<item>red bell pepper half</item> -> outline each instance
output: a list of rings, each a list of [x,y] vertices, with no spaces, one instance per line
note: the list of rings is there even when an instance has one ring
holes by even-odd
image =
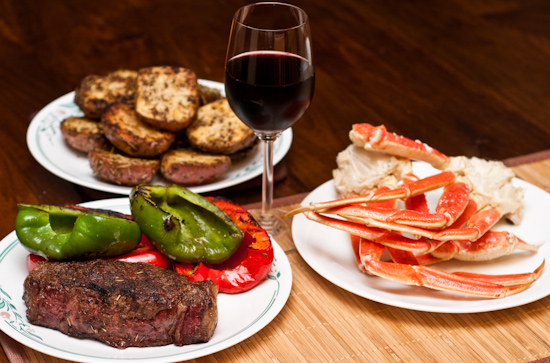
[[[142,238],[139,244],[135,249],[128,253],[112,258],[113,259],[128,262],[141,262],[162,267],[166,269],[171,268],[171,260],[155,248],[146,236],[142,235]],[[27,257],[26,262],[26,267],[29,272],[39,263],[46,260],[44,257],[30,253]]]
[[[128,253],[112,258],[120,261],[131,262],[141,262],[146,263],[168,269],[171,267],[171,260],[155,248],[146,236],[142,234],[142,238],[138,247]]]
[[[264,230],[244,208],[222,199],[207,198],[228,214],[231,218],[245,234],[240,246],[236,252],[227,260],[220,264],[208,264],[174,263],[174,270],[180,274],[187,276],[190,281],[212,280],[217,286],[219,292],[232,294],[247,291],[259,284],[267,275],[271,269],[274,257],[273,247],[268,233]]]
[[[32,253],[28,255],[26,261],[26,265],[27,271],[31,271],[35,268],[37,264],[41,262],[46,261],[46,258],[43,257]]]

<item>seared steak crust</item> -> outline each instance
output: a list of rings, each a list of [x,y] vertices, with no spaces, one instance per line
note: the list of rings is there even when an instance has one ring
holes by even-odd
[[[93,260],[74,262],[45,262],[38,265],[27,277],[24,284],[24,300],[27,306],[27,317],[30,323],[58,330],[70,336],[92,338],[118,348],[154,346],[173,344],[178,346],[209,341],[217,324],[217,289],[211,281],[189,283],[185,277],[170,270],[142,263],[130,263],[113,260]]]

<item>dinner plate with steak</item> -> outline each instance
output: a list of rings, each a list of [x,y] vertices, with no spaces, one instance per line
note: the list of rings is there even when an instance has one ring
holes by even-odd
[[[292,283],[292,273],[288,259],[278,244],[273,239],[274,259],[272,268],[266,279],[249,291],[237,294],[215,293],[211,283],[188,283],[185,277],[171,275],[172,271],[147,265],[113,261],[107,262],[91,262],[43,263],[34,268],[29,276],[25,261],[29,253],[21,244],[14,230],[0,242],[0,275],[11,277],[0,281],[0,330],[17,341],[33,349],[55,357],[80,362],[140,361],[150,363],[176,362],[205,356],[230,347],[250,337],[271,322],[284,306],[289,296]],[[118,198],[85,203],[80,206],[130,214],[129,198]],[[62,324],[51,329],[46,327],[52,320],[51,314],[63,314]],[[154,323],[142,324],[154,311],[161,311]],[[183,311],[190,312],[185,324],[173,323],[186,315]],[[36,302],[50,305],[51,309],[35,309]],[[128,293],[138,285],[142,287],[137,294]],[[102,334],[103,329],[112,332],[109,336]],[[193,327],[192,333],[183,327]],[[43,290],[46,280],[49,287]],[[29,308],[29,320],[27,316],[27,304]],[[177,309],[165,309],[175,305]],[[171,334],[179,328],[179,334]],[[39,310],[43,315],[35,314]]]

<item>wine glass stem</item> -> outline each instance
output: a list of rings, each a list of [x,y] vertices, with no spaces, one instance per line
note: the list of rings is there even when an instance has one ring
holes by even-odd
[[[264,165],[262,197],[262,216],[269,216],[271,213],[273,198],[274,171],[273,160],[273,140],[267,139],[263,139],[264,147]]]
[[[265,230],[272,235],[276,234],[280,226],[272,211],[274,177],[273,154],[273,144],[276,138],[277,137],[264,137],[260,137],[263,145],[264,170],[262,178],[262,207],[260,219],[260,223]]]

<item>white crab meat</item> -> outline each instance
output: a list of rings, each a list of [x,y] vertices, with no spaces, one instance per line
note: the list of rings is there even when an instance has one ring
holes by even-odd
[[[336,191],[343,197],[366,194],[371,191],[385,186],[394,187],[398,185],[402,180],[404,175],[412,172],[412,168],[411,161],[408,159],[384,153],[366,150],[351,143],[346,149],[339,153],[336,159],[338,168],[333,170],[333,175]]]
[[[470,185],[471,191],[470,197],[474,199],[479,206],[490,206],[500,211],[501,215],[514,224],[519,224],[521,220],[523,208],[522,200],[524,195],[524,190],[520,187],[515,187],[512,182],[515,175],[512,170],[499,161],[491,161],[475,157],[469,158],[462,156],[451,157],[450,165],[445,169],[454,172],[457,176],[457,181],[465,182]]]

